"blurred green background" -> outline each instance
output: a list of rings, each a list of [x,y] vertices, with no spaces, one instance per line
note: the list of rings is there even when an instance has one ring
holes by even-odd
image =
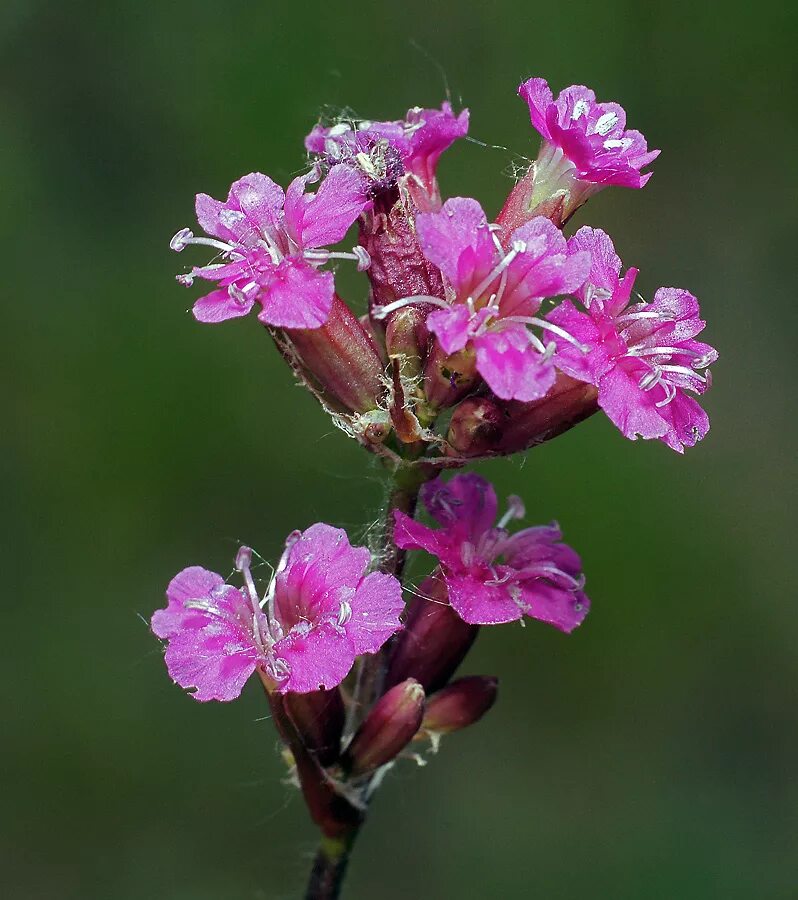
[[[599,416],[527,457],[480,467],[501,492],[523,495],[532,521],[556,519],[583,556],[594,611],[571,638],[538,624],[483,632],[466,670],[500,675],[501,701],[483,725],[449,739],[424,771],[404,765],[389,776],[355,852],[348,898],[597,898],[605,900],[798,897],[798,816],[794,552],[795,390],[796,6],[784,3],[524,2],[356,4],[42,2],[7,0],[0,12],[0,175],[4,313],[0,352],[4,389],[2,460],[4,610],[1,870],[7,898],[230,900],[299,897],[316,839],[300,801],[284,783],[272,727],[255,685],[236,704],[197,705],[170,683],[146,622],[173,573],[191,562],[228,572],[238,539],[274,559],[288,530],[322,519],[362,532],[381,498],[378,472],[293,383],[263,331],[250,320],[203,328],[186,313],[194,296],[172,281],[183,264],[166,246],[176,229],[191,224],[194,192],[223,196],[233,178],[257,168],[285,183],[303,164],[302,139],[324,104],[348,105],[364,116],[394,118],[411,105],[437,105],[444,97],[443,69],[455,100],[471,108],[473,138],[533,156],[538,144],[515,88],[522,78],[543,74],[556,89],[580,81],[626,106],[630,123],[663,151],[646,191],[605,190],[577,218],[609,229],[625,262],[641,267],[638,288],[649,295],[661,284],[688,287],[701,298],[710,341],[722,351],[707,404],[714,427],[704,443],[680,458],[658,443],[629,443]],[[508,188],[511,153],[463,142],[444,157],[439,171],[445,193],[475,195],[495,214]],[[362,303],[362,283],[350,280],[347,295]]]

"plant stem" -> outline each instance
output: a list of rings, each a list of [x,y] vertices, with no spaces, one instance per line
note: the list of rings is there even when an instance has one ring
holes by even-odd
[[[398,510],[409,516],[414,516],[421,485],[430,478],[430,473],[420,466],[406,465],[394,469],[388,495],[388,500],[380,530],[372,549],[379,562],[379,570],[397,578],[401,584],[406,558],[406,551],[397,547],[393,539],[394,523],[394,511]],[[393,640],[389,640],[379,652],[365,658],[362,676],[359,681],[356,699],[359,708],[363,713],[374,702],[381,693],[389,659],[393,646]]]
[[[322,837],[320,844],[315,857],[306,894],[304,900],[336,900],[339,896],[349,857],[358,829],[354,829],[339,838]]]
[[[401,465],[394,468],[388,493],[387,506],[381,526],[371,548],[382,572],[393,575],[401,582],[406,556],[405,551],[397,547],[393,539],[394,521],[394,510],[399,510],[410,516],[414,516],[420,487],[434,473],[419,466]],[[353,844],[361,823],[340,820],[341,831],[323,835],[315,857],[306,894],[306,900],[335,900],[339,897],[344,876]],[[353,698],[353,709],[362,716],[381,694],[392,646],[389,640],[379,652],[364,658]],[[368,793],[368,783],[362,789],[362,798],[365,804]]]

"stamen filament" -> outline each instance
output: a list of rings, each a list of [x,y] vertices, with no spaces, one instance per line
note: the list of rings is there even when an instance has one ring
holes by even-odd
[[[391,302],[383,306],[376,306],[372,311],[373,317],[377,319],[383,319],[392,312],[407,306],[421,303],[435,306],[442,309],[450,309],[450,304],[439,298],[427,295],[416,295],[399,299]]]

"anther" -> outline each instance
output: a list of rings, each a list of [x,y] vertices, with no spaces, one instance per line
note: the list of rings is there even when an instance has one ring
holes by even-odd
[[[186,227],[178,231],[171,239],[169,245],[172,250],[176,252],[181,252],[193,240],[194,236],[192,230]]]
[[[340,607],[337,619],[337,624],[342,627],[352,618],[352,609],[350,604],[346,600],[340,602]]]

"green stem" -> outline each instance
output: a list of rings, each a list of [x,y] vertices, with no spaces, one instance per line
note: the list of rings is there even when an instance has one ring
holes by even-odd
[[[352,847],[358,830],[354,829],[343,836],[338,838],[322,837],[314,862],[304,900],[335,900],[339,897],[342,884]]]

